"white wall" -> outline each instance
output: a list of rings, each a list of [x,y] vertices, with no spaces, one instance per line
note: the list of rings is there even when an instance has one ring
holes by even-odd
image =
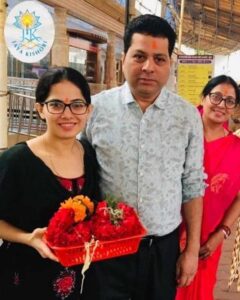
[[[240,50],[237,51],[233,53],[228,56],[218,55],[215,56],[214,72],[214,76],[220,75],[223,74],[231,76],[234,79],[239,83],[240,83],[240,70],[239,66],[240,62]]]

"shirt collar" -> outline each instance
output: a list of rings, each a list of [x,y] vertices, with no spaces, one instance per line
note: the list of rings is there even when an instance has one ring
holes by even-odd
[[[165,88],[167,87],[163,87],[159,95],[156,99],[154,103],[152,104],[154,105],[160,109],[165,109],[166,105],[167,105],[168,99],[169,94],[167,89]],[[126,81],[123,85],[123,95],[122,102],[123,104],[127,104],[135,102],[135,100],[132,94],[129,86],[127,82]]]
[[[161,90],[160,94],[159,95],[156,99],[154,103],[154,105],[160,109],[164,109],[168,106],[169,92],[166,87],[163,87]]]
[[[129,86],[127,82],[126,81],[123,85],[123,95],[122,102],[123,104],[127,104],[135,102],[135,100],[130,90]]]

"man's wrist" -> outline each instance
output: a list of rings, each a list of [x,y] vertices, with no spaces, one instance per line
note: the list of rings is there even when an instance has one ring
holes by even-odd
[[[186,246],[185,251],[190,252],[193,254],[194,254],[198,255],[200,248],[200,243],[197,241],[194,242],[193,240],[192,242],[188,242]]]

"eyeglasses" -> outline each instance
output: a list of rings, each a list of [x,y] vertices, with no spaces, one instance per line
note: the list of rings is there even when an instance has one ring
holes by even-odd
[[[215,105],[219,105],[223,100],[225,104],[225,107],[230,109],[236,107],[237,103],[235,98],[230,96],[223,98],[223,95],[219,92],[212,92],[214,93],[209,93],[209,98],[211,103]]]
[[[62,101],[57,99],[52,99],[43,103],[44,104],[48,107],[47,108],[48,112],[52,114],[61,114],[65,111],[66,107],[70,107],[69,108],[72,113],[73,114],[78,115],[82,115],[86,113],[87,111],[88,105],[84,100],[80,99],[76,99],[72,102],[68,104],[66,104]]]

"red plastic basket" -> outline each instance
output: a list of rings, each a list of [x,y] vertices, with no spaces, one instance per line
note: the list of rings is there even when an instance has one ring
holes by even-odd
[[[138,249],[141,238],[146,235],[146,230],[142,227],[141,233],[137,235],[119,239],[110,241],[99,241],[98,245],[93,254],[92,261],[97,261],[116,257],[135,253]],[[84,245],[79,246],[65,247],[60,247],[52,246],[48,241],[47,243],[48,245],[53,251],[58,258],[60,263],[64,266],[71,266],[80,264],[84,263],[86,252]],[[90,253],[93,253],[94,244],[90,246]]]

